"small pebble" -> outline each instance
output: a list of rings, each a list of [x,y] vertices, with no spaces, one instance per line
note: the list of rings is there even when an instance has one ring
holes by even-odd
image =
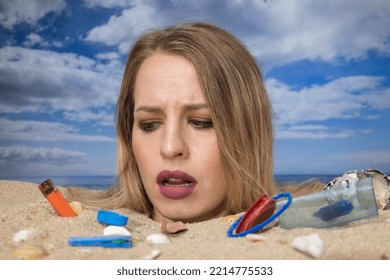
[[[319,235],[316,233],[305,236],[299,236],[295,238],[292,242],[292,244],[293,248],[313,258],[319,258],[323,255],[325,251],[325,247],[323,242]]]
[[[156,234],[151,234],[147,236],[146,240],[149,242],[156,244],[167,244],[171,242],[165,234],[155,233]]]
[[[104,230],[104,235],[119,235],[132,236],[131,232],[124,227],[118,226],[107,226]]]
[[[48,255],[46,251],[42,246],[38,245],[22,245],[13,252],[14,256],[15,256],[21,259],[30,260],[37,259],[41,259]]]
[[[17,244],[19,243],[38,238],[43,238],[47,236],[47,235],[44,231],[36,229],[23,229],[16,233],[13,237],[13,242]]]
[[[77,215],[81,214],[84,210],[84,209],[81,203],[77,201],[73,201],[69,202],[69,204],[73,210]]]
[[[160,254],[160,250],[156,249],[154,251],[153,249],[150,253],[150,254],[147,255],[143,258],[146,260],[152,260],[157,258]]]
[[[264,241],[268,239],[262,235],[258,234],[248,234],[244,237],[246,237],[246,239],[252,242],[255,242]]]

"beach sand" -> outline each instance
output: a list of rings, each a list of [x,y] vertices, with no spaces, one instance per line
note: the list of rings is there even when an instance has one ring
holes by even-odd
[[[43,259],[66,260],[76,260],[87,259],[91,260],[132,259],[141,260],[153,250],[158,249],[160,253],[157,259],[184,260],[192,259],[203,260],[244,259],[295,260],[312,258],[294,249],[291,243],[295,237],[317,233],[323,241],[325,246],[325,253],[319,258],[324,260],[345,259],[359,260],[380,259],[390,259],[390,211],[379,210],[379,217],[357,221],[344,226],[326,229],[302,228],[288,230],[275,226],[261,233],[267,240],[254,243],[242,238],[230,238],[225,234],[231,222],[228,218],[220,218],[198,223],[188,224],[188,231],[168,235],[171,242],[167,244],[150,244],[145,240],[149,234],[161,232],[159,223],[128,209],[119,209],[113,210],[129,217],[126,227],[133,235],[133,247],[125,249],[119,248],[83,247],[73,247],[68,245],[68,238],[72,236],[103,236],[104,225],[99,223],[96,219],[98,208],[86,206],[84,211],[76,217],[66,218],[58,216],[47,200],[40,191],[37,184],[13,181],[0,181],[0,259],[7,260],[19,259],[14,254],[16,249],[27,244],[38,244],[46,250],[47,254]],[[41,235],[18,244],[13,241],[14,234],[24,229],[36,229],[43,231]],[[66,196],[66,189],[60,188],[61,192]]]

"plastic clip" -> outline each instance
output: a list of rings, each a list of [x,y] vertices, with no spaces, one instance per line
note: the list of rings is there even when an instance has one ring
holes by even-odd
[[[120,235],[116,236],[99,236],[85,237],[87,236],[79,237],[70,237],[68,240],[68,244],[71,246],[96,246],[100,247],[119,248],[128,248],[132,247],[132,237],[127,235]]]
[[[240,237],[245,236],[248,234],[255,233],[259,231],[272,222],[279,216],[288,208],[292,201],[292,195],[288,192],[284,192],[273,196],[271,199],[264,195],[257,200],[246,213],[236,220],[230,227],[227,232],[228,237]],[[275,208],[275,201],[281,198],[287,198],[286,203],[275,213],[273,213]]]

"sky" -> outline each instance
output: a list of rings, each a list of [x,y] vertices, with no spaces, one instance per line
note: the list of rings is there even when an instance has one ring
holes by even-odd
[[[390,173],[390,2],[386,0],[329,0],[325,1],[253,0],[183,0],[94,0],[0,1],[0,177],[106,175],[114,175],[116,171],[115,107],[128,50],[136,38],[144,31],[190,21],[205,21],[220,26],[233,34],[243,42],[257,60],[263,72],[267,90],[273,105],[275,138],[274,151],[274,169],[276,174],[342,174],[347,170],[376,169]]]

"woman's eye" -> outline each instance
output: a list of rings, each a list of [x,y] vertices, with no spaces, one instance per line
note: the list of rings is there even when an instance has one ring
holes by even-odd
[[[210,120],[203,120],[193,119],[189,121],[192,126],[197,129],[205,129],[212,128],[213,126],[213,122]]]
[[[147,122],[141,122],[139,123],[139,127],[142,131],[147,132],[151,132],[157,129],[160,125],[160,123],[155,121],[149,121]]]

